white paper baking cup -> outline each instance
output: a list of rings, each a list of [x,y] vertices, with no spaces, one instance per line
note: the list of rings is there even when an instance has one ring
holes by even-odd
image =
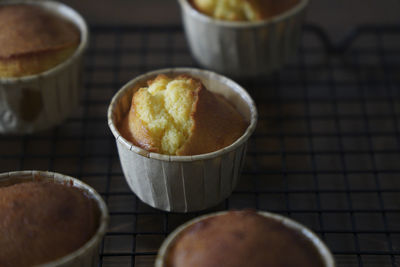
[[[2,1],[0,5],[15,4],[23,3],[28,4],[37,5],[48,10],[72,22],[80,29],[81,35],[81,40],[80,44],[72,56],[63,62],[52,68],[39,74],[15,78],[0,78],[0,133],[12,133],[19,134],[30,133],[52,127],[60,123],[77,108],[83,87],[82,72],[82,60],[83,54],[88,45],[88,28],[83,18],[74,10],[64,4],[52,1],[44,0],[13,0],[11,1]],[[35,102],[36,104],[30,110],[22,112],[21,107],[28,102]]]
[[[254,22],[237,22],[218,20],[203,14],[198,11],[186,0],[179,0],[182,13],[182,18],[186,36],[192,53],[195,59],[204,67],[214,70],[218,72],[236,77],[248,77],[264,75],[281,68],[290,58],[296,54],[301,35],[302,26],[305,15],[305,11],[309,1],[307,0],[300,0],[296,5],[284,12],[267,20]]]
[[[59,259],[45,264],[39,265],[41,267],[65,267],[88,266],[98,266],[99,251],[99,247],[107,229],[109,218],[107,206],[99,194],[91,187],[79,180],[62,174],[52,172],[38,171],[33,170],[31,171],[19,171],[4,173],[0,173],[0,187],[12,184],[29,181],[48,180],[63,184],[66,183],[85,191],[89,197],[93,199],[97,204],[100,212],[99,225],[98,229],[94,236],[79,249]],[[61,239],[59,243],[63,243]]]
[[[213,72],[190,68],[176,68],[158,70],[140,76],[127,83],[113,98],[108,110],[108,124],[115,137],[122,167],[126,180],[133,192],[144,202],[153,207],[166,211],[185,212],[201,210],[214,206],[229,196],[233,190],[238,180],[240,171],[243,164],[246,151],[246,142],[255,129],[257,120],[257,111],[254,102],[246,91],[234,81]],[[121,136],[116,125],[129,111],[134,89],[138,84],[142,84],[160,74],[166,74],[172,76],[176,76],[184,73],[199,78],[210,91],[221,94],[233,104],[250,124],[243,135],[231,145],[215,152],[191,156],[174,156],[152,153],[134,145]]]
[[[299,233],[314,246],[324,264],[324,267],[335,267],[335,263],[334,258],[327,246],[324,243],[316,234],[309,229],[303,225],[289,218],[276,214],[263,211],[258,211],[257,210],[258,214],[281,223],[285,226]],[[186,229],[192,225],[198,222],[206,219],[210,217],[223,215],[229,212],[224,210],[223,212],[219,212],[205,215],[195,218],[185,223],[177,228],[165,239],[160,248],[155,262],[155,267],[167,267],[166,262],[170,247],[171,247],[178,236]]]

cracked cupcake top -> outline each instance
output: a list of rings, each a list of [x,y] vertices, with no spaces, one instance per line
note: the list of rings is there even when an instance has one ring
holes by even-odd
[[[182,75],[172,78],[165,75],[158,75],[154,80],[148,81],[148,87],[139,88],[132,97],[131,108],[127,117],[119,128],[125,138],[148,151],[171,155],[194,155],[206,153],[218,150],[231,144],[243,134],[248,125],[242,116],[225,98],[206,89],[200,80],[187,75]]]
[[[222,0],[191,0],[194,7],[201,12],[207,15],[218,19],[232,21],[258,21],[267,19],[285,11],[299,1],[295,0]]]

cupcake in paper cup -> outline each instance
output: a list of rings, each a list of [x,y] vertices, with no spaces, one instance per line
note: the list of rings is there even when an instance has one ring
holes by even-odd
[[[234,189],[244,162],[247,140],[255,130],[257,119],[256,106],[247,92],[235,82],[213,72],[190,68],[174,68],[154,71],[140,76],[127,83],[113,98],[108,110],[108,123],[116,141],[123,172],[130,187],[142,201],[153,207],[166,211],[183,212],[202,210],[216,205],[228,197]]]
[[[88,28],[83,18],[75,11],[64,4],[52,1],[13,0],[0,2],[0,133],[12,133],[19,134],[30,133],[51,127],[60,123],[77,108],[80,98],[80,93],[83,87],[82,74],[82,57],[88,45]]]
[[[296,54],[301,35],[302,27],[308,0],[196,0],[178,0],[181,7],[183,24],[190,49],[196,61],[204,67],[235,77],[246,78],[264,75],[281,68],[290,58]]]
[[[106,205],[99,194],[92,188],[79,180],[59,173],[39,171],[18,171],[0,174],[0,214],[6,214],[6,216],[0,215],[1,234],[0,247],[0,261],[2,266],[42,266],[51,267],[98,266],[98,257],[99,247],[107,229],[109,217]]]
[[[332,255],[328,248],[319,237],[306,227],[286,217],[264,211],[242,210],[232,210],[204,215],[189,221],[175,229],[164,241],[159,250],[154,267],[218,266],[223,267],[233,267],[246,266],[250,267],[261,266],[287,266],[310,267],[334,267],[335,263]]]

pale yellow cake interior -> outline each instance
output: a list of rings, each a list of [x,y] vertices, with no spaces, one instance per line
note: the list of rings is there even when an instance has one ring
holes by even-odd
[[[194,3],[199,10],[204,13],[215,18],[223,20],[236,20],[241,21],[245,20],[250,21],[255,21],[260,19],[255,5],[251,1],[237,0],[193,0]]]
[[[174,155],[176,152],[188,138],[193,124],[193,120],[190,116],[194,102],[193,91],[197,88],[191,79],[183,77],[179,77],[174,79],[164,76],[160,76],[153,81],[149,87],[141,88],[135,95],[134,102],[136,115],[143,123],[149,132],[148,134],[158,141],[159,141],[161,153],[166,154]]]
[[[268,19],[284,12],[295,6],[300,0],[191,0],[192,5],[199,11],[207,15],[217,19],[231,21],[259,21]]]

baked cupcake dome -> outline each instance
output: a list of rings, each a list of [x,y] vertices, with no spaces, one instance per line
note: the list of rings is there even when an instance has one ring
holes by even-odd
[[[303,226],[285,217],[265,212],[257,212],[249,210],[222,212],[206,215],[192,220],[179,227],[169,235],[160,248],[156,261],[155,267],[173,267],[190,266],[194,267],[205,266],[233,267],[246,266],[250,267],[281,266],[333,267],[335,264],[332,256],[328,249],[317,236]]]
[[[8,5],[0,5],[0,77],[19,77],[31,75],[43,72],[61,63],[72,55],[79,45],[80,41],[80,31],[74,24],[38,5],[24,4],[12,4]]]
[[[240,113],[222,96],[211,92],[202,84],[201,80],[194,78],[189,75],[180,75],[176,77],[169,77],[165,75],[158,75],[155,79],[147,81],[149,87],[142,87],[133,94],[131,108],[126,119],[123,120],[119,128],[124,137],[128,140],[151,152],[180,156],[187,155],[197,155],[215,151],[230,145],[243,134],[248,125]]]
[[[78,249],[93,236],[98,227],[99,211],[94,201],[86,196],[83,191],[73,187],[52,182],[31,181],[0,188],[0,266],[22,266],[43,264],[64,256]]]
[[[0,174],[0,187],[2,191],[0,207],[12,212],[0,218],[2,227],[11,223],[10,221],[22,216],[24,218],[16,221],[14,227],[12,224],[9,232],[5,229],[0,230],[7,233],[1,237],[12,235],[12,241],[6,243],[8,247],[0,252],[1,266],[30,266],[34,263],[51,258],[49,262],[40,262],[46,266],[58,267],[87,266],[97,266],[98,249],[108,224],[108,213],[106,205],[98,193],[92,188],[78,180],[58,173],[37,171],[19,171]],[[54,258],[53,252],[57,254],[64,251],[68,246],[83,242],[83,243],[68,253]],[[38,251],[53,242],[57,242],[44,251]],[[24,208],[32,208],[32,210],[22,214]],[[2,256],[9,250],[9,257],[5,256],[6,262]],[[5,188],[15,185],[19,186],[10,190]],[[46,229],[42,230],[41,226],[49,224]],[[19,247],[18,242],[24,242],[24,237],[26,242]],[[19,252],[19,258],[11,258],[12,255],[16,256]],[[48,193],[49,188],[56,189]],[[75,203],[83,207],[75,207]],[[36,195],[40,192],[46,195]],[[64,203],[67,198],[70,203]],[[33,203],[26,203],[29,199]],[[26,262],[29,258],[33,262]],[[4,245],[3,239],[0,243]],[[5,189],[7,193],[3,194]],[[54,188],[51,184],[56,185]],[[90,236],[88,232],[92,232]]]

